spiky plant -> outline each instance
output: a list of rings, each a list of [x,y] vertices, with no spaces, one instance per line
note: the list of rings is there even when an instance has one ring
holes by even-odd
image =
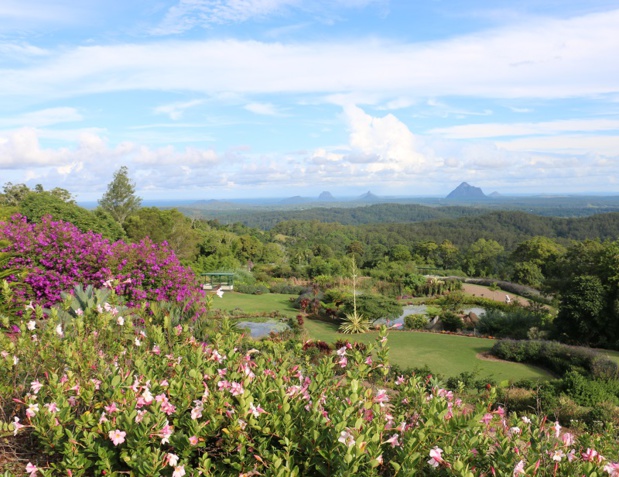
[[[357,312],[356,301],[356,286],[357,270],[355,258],[353,253],[351,263],[353,286],[353,313],[346,314],[342,324],[340,325],[339,330],[341,333],[352,334],[364,333],[369,331],[372,323],[363,316]]]

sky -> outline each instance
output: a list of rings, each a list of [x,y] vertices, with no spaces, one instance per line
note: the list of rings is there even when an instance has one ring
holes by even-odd
[[[116,170],[125,165],[143,199],[218,199],[252,197],[316,196],[325,190],[340,198],[370,191],[381,196],[444,196],[462,181],[500,194],[619,193],[619,3],[615,0],[205,0],[4,0],[0,1],[0,185],[10,182],[66,188],[83,201],[100,199]]]

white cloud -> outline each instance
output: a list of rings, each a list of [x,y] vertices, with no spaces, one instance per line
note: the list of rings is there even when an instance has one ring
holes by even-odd
[[[190,91],[209,94],[231,93],[240,95],[306,93],[326,95],[345,92],[381,96],[388,99],[406,96],[412,99],[450,95],[499,98],[556,98],[618,93],[619,62],[609,61],[619,50],[619,36],[615,33],[619,20],[619,10],[564,20],[539,20],[516,26],[426,43],[410,43],[363,40],[284,44],[233,40],[213,40],[186,42],[166,41],[135,44],[82,47],[58,50],[53,57],[35,66],[0,70],[0,95],[52,98],[118,91],[141,90]]]
[[[273,104],[267,103],[252,102],[244,106],[244,109],[258,115],[277,116],[282,115]]]
[[[182,118],[183,114],[186,109],[191,108],[202,104],[205,102],[202,100],[190,100],[192,101],[180,102],[176,102],[164,105],[159,106],[153,109],[155,114],[165,114],[169,116],[173,120],[178,120]]]
[[[570,119],[532,123],[488,123],[461,125],[444,128],[438,128],[427,131],[431,134],[436,134],[445,137],[458,139],[481,138],[487,138],[507,136],[545,135],[569,132],[614,131],[619,130],[619,120],[605,119]]]
[[[322,16],[332,14],[333,10],[344,8],[362,8],[373,3],[383,4],[387,0],[313,0],[309,2],[301,0],[180,0],[176,5],[169,9],[163,21],[152,33],[157,34],[171,34],[180,33],[196,27],[207,27],[218,24],[241,23],[255,19],[262,19],[266,17],[279,16],[298,10]]]
[[[418,141],[408,127],[393,115],[389,114],[381,118],[373,117],[364,112],[361,108],[354,106],[347,106],[344,110],[350,132],[349,141],[352,150],[351,157],[352,162],[369,163],[366,169],[371,173],[389,170],[395,172],[419,172],[426,164],[426,159],[419,149]]]
[[[10,117],[0,118],[0,128],[15,127],[30,127],[35,128],[70,122],[78,122],[83,120],[83,116],[79,113],[77,109],[70,107],[58,107],[56,108],[51,108],[25,113],[15,117]]]

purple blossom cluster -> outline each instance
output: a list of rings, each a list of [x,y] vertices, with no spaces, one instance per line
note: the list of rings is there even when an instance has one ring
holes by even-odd
[[[0,241],[6,242],[0,251],[13,255],[6,265],[7,269],[16,269],[17,273],[8,277],[10,282],[23,282],[27,286],[17,288],[15,296],[18,305],[24,305],[32,301],[44,307],[49,307],[61,301],[61,292],[70,292],[76,285],[109,286],[126,299],[129,306],[137,305],[145,300],[178,302],[189,307],[201,300],[203,293],[197,284],[192,270],[182,266],[167,243],[155,244],[148,238],[132,245],[121,241],[111,243],[99,234],[90,231],[84,233],[70,223],[54,220],[50,217],[44,217],[40,223],[29,223],[26,217],[17,214],[6,222],[0,222]]]

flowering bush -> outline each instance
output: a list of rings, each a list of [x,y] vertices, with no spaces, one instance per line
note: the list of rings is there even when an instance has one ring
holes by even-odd
[[[62,301],[62,292],[69,292],[77,285],[91,285],[98,289],[104,286],[113,287],[118,294],[126,297],[129,307],[145,300],[170,301],[192,305],[200,301],[203,293],[196,283],[191,270],[181,266],[173,251],[165,244],[155,244],[147,238],[136,244],[129,244],[119,241],[112,243],[93,232],[82,232],[70,223],[54,221],[49,217],[44,217],[40,223],[29,223],[25,217],[16,214],[10,221],[0,224],[0,239],[7,244],[0,251],[9,253],[12,257],[4,266],[18,271],[7,278],[9,282],[23,281],[27,286],[16,289],[15,300],[17,304],[24,305],[32,301],[46,308]],[[23,279],[20,272],[25,272]]]
[[[168,319],[147,321],[120,318],[113,305],[89,311],[67,323],[59,323],[53,315],[46,321],[21,322],[21,333],[11,340],[0,336],[0,357],[7,372],[0,376],[1,391],[11,389],[12,400],[2,403],[10,422],[10,434],[33,433],[42,457],[23,466],[30,475],[129,475],[282,476],[332,476],[451,475],[455,476],[580,475],[619,475],[619,466],[614,433],[575,436],[542,417],[507,415],[502,408],[493,408],[494,392],[491,388],[474,404],[466,404],[431,378],[412,375],[388,378],[388,339],[384,328],[375,344],[362,351],[347,345],[309,365],[298,342],[251,341],[227,327],[200,342],[192,332],[193,322],[175,326]]]

